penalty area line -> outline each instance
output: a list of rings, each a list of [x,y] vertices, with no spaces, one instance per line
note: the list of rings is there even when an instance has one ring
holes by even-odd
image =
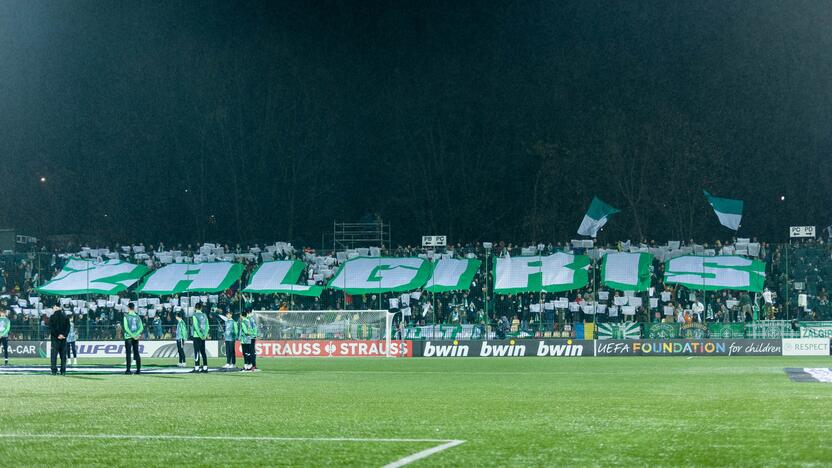
[[[30,439],[34,438],[47,439],[102,439],[135,440],[210,440],[282,442],[286,441],[323,442],[353,442],[376,443],[439,443],[441,444],[412,454],[387,464],[383,468],[397,468],[425,458],[464,443],[464,440],[412,438],[363,438],[341,437],[288,437],[266,436],[213,436],[191,435],[152,435],[130,434],[73,434],[51,433],[0,433],[0,439]]]

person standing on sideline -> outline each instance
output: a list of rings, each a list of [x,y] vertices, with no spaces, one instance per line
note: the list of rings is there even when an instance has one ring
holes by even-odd
[[[77,365],[77,348],[76,346],[77,332],[75,328],[75,322],[74,317],[68,317],[70,327],[69,332],[67,336],[68,354],[70,365]]]
[[[228,362],[222,367],[226,369],[236,368],[235,343],[239,334],[239,327],[237,323],[233,318],[233,313],[229,310],[225,312],[225,316],[221,315],[218,317],[225,322],[224,333],[226,360]]]
[[[252,344],[251,336],[250,323],[248,317],[248,311],[244,309],[241,314],[240,325],[240,339],[244,360],[244,366],[243,371],[248,372],[252,370],[251,361],[251,342]]]
[[[6,316],[6,312],[4,309],[0,309],[0,345],[3,348],[4,366],[9,366],[8,355],[8,337],[10,330],[11,322]]]
[[[250,357],[251,369],[253,371],[257,371],[256,360],[256,341],[258,333],[255,315],[250,312],[248,316],[249,322],[249,328],[251,340],[250,348],[251,358]]]
[[[186,367],[186,356],[184,347],[188,336],[187,326],[180,311],[176,315],[177,326],[176,324],[175,338],[177,343],[178,357],[178,367]]]
[[[209,324],[207,316],[202,312],[202,303],[196,303],[195,310],[192,320],[192,337],[195,357],[194,373],[199,372],[207,373],[208,369],[205,342],[208,336],[209,330]],[[200,371],[200,355],[202,358],[202,368]]]
[[[51,341],[51,350],[50,354],[51,368],[52,375],[57,375],[58,371],[57,364],[57,359],[59,355],[61,360],[60,374],[65,376],[66,370],[67,346],[66,338],[69,333],[69,322],[64,312],[60,306],[54,306],[52,315],[49,318],[49,325]]]
[[[131,374],[131,365],[132,361],[131,354],[134,355],[136,363],[136,375],[141,374],[141,362],[139,346],[139,340],[144,330],[144,326],[141,319],[135,312],[135,307],[133,303],[128,303],[128,313],[124,316],[123,323],[123,330],[125,341],[126,363],[126,369],[125,374]]]

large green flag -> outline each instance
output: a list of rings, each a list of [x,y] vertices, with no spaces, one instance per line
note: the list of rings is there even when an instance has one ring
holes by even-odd
[[[509,257],[495,257],[494,292],[498,294],[509,294],[521,292],[559,292],[581,288],[588,284],[588,273],[589,257],[584,255],[573,255],[560,252],[547,256]]]
[[[743,201],[731,199],[715,197],[708,192],[704,191],[705,195],[722,225],[730,229],[737,231],[740,226],[743,208]]]
[[[305,268],[304,263],[299,260],[286,260],[284,261],[270,261],[262,263],[253,273],[244,292],[263,293],[280,293],[316,297],[322,294],[323,286],[296,284]]]
[[[357,257],[346,261],[328,283],[329,288],[343,290],[350,294],[360,294],[410,291],[421,288],[426,282],[432,271],[432,266],[430,262],[420,258]]]
[[[53,279],[37,289],[39,293],[56,295],[115,294],[127,289],[138,281],[148,270],[146,266],[133,264],[113,259],[103,263],[97,263],[87,260],[75,258],[70,258],[68,262]]]
[[[652,260],[652,255],[648,253],[630,253],[619,252],[615,253],[607,253],[602,260],[601,271],[601,281],[603,285],[613,289],[629,291],[645,291],[649,289],[651,281],[650,268]]]
[[[242,264],[226,262],[207,262],[194,264],[178,263],[168,265],[156,271],[147,277],[138,292],[153,295],[169,295],[181,293],[202,293],[217,292],[225,290],[232,286],[240,277],[244,268]]]
[[[425,291],[432,292],[442,292],[464,290],[469,289],[475,275],[481,264],[480,260],[472,259],[441,259],[434,264],[432,274],[426,284]]]
[[[597,197],[593,197],[589,208],[578,229],[578,234],[595,238],[598,232],[606,223],[611,215],[619,212],[619,210],[607,204]]]
[[[742,290],[756,292],[762,292],[764,283],[766,265],[763,261],[737,256],[717,256],[713,257],[695,256],[681,256],[670,260],[666,263],[665,274],[665,283],[681,284],[691,289],[704,290]]]

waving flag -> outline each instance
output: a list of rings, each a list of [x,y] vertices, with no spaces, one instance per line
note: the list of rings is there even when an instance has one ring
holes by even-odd
[[[715,197],[705,190],[704,193],[722,225],[730,229],[737,231],[740,225],[741,221],[743,206],[743,201],[731,199]]]
[[[595,238],[598,232],[606,223],[611,215],[619,212],[619,210],[610,206],[595,196],[591,203],[588,211],[584,217],[578,230],[578,234]]]

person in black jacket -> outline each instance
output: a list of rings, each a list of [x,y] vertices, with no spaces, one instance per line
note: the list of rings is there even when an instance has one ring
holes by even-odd
[[[53,307],[53,313],[49,319],[49,324],[51,339],[51,367],[52,375],[56,375],[58,370],[57,367],[57,356],[60,355],[61,363],[60,374],[65,376],[66,370],[67,346],[67,337],[70,327],[69,320],[60,306]]]

